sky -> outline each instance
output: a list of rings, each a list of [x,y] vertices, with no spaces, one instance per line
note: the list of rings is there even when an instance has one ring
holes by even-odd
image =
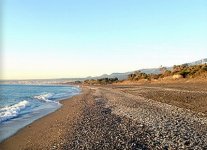
[[[198,60],[207,57],[207,0],[175,0],[171,1],[161,0],[106,0],[102,1],[98,0],[18,0],[4,0],[1,7],[2,15],[2,20],[1,45],[2,43],[1,57],[2,79],[35,79],[58,78],[64,78],[94,76],[116,72],[125,72],[145,68],[150,68],[164,66],[170,66]]]

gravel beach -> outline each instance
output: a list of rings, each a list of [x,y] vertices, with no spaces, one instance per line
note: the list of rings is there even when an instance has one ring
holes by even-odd
[[[70,100],[63,101],[63,107],[57,111],[35,122],[22,130],[12,137],[0,144],[0,149],[29,149],[75,149],[130,149],[134,150],[161,149],[201,149],[199,150],[207,149],[207,115],[206,111],[207,97],[207,88],[206,84],[183,84],[181,87],[180,84],[167,84],[163,85],[159,84],[149,84],[147,85],[96,86],[84,87],[83,93],[74,97]]]

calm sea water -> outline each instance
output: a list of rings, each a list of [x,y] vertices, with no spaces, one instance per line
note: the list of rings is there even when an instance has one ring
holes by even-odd
[[[62,106],[58,101],[67,98],[80,93],[80,88],[72,86],[52,85],[0,85],[0,142],[4,140],[18,131],[18,130],[31,123],[35,120],[48,114],[56,110]]]

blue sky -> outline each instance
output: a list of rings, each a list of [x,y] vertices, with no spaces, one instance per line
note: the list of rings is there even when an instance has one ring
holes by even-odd
[[[130,71],[143,68],[159,67],[160,65],[169,66],[188,62],[207,57],[207,0],[175,0],[171,1],[161,0],[106,0],[102,1],[96,0],[79,0],[75,1],[69,0],[5,0],[3,3],[3,24],[3,41],[2,39],[3,49],[2,53],[3,59],[3,79],[20,79],[43,78],[82,77],[100,75],[106,73]]]

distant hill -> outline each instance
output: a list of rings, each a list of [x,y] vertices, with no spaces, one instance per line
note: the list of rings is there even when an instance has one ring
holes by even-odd
[[[151,74],[159,74],[160,72],[160,68],[151,68],[147,69],[144,69],[136,70],[128,72],[120,73],[113,73],[109,75],[108,74],[104,74],[100,76],[93,77],[87,78],[85,79],[91,79],[106,78],[112,78],[116,77],[120,80],[122,80],[127,79],[128,75],[136,71],[140,71],[144,73]],[[206,58],[204,59],[203,59],[196,61],[188,63],[185,64],[188,64],[189,66],[203,64],[207,63],[207,58]],[[170,66],[172,67],[167,67],[168,70],[170,70],[174,67]]]
[[[205,64],[206,63],[207,65],[207,58],[203,59],[189,63],[186,63],[191,66],[194,65]]]
[[[131,71],[131,72],[118,73],[114,73],[107,75],[109,74],[104,74],[100,76],[92,77],[86,79],[91,79],[106,78],[113,78],[117,77],[120,81],[121,80],[127,79],[128,75],[134,72],[135,71]],[[160,72],[159,68],[149,68],[151,69],[146,69],[134,70],[136,71],[140,71],[148,74],[152,73],[155,74],[159,74]]]
[[[120,80],[126,79],[128,75],[129,74],[133,72],[126,72],[124,73],[113,73],[109,75],[108,74],[104,74],[100,76],[93,77],[87,78],[85,79],[93,79],[106,78],[115,78],[116,77]]]

